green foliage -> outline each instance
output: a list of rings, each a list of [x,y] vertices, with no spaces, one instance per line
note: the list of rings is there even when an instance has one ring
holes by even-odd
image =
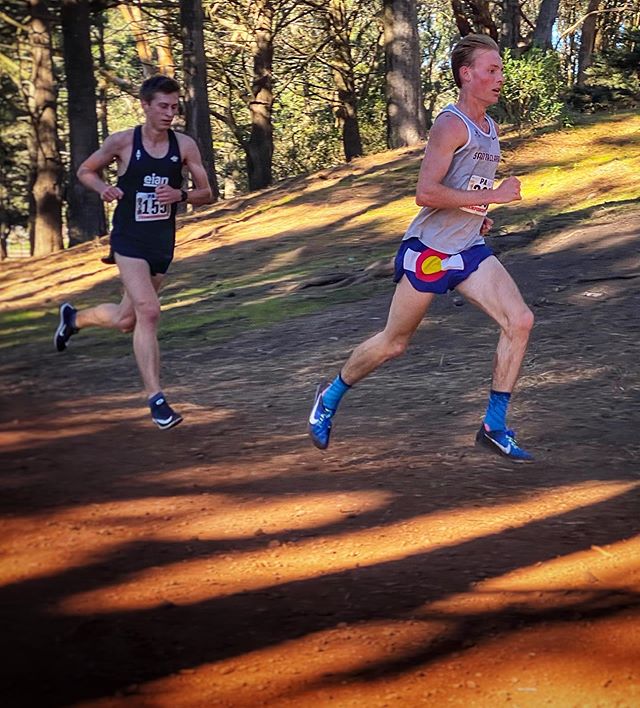
[[[552,51],[543,51],[535,46],[521,57],[515,57],[509,48],[503,54],[505,79],[499,104],[496,109],[499,119],[520,127],[537,125],[558,119],[563,114],[563,103],[560,99],[562,85],[558,55]]]

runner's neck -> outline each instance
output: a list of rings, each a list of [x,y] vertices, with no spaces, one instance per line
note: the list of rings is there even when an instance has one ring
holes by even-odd
[[[464,114],[484,132],[488,132],[491,127],[486,115],[486,107],[482,104],[475,104],[475,102],[467,101],[461,96],[458,101],[454,104],[456,108]]]
[[[168,133],[168,129],[156,129],[150,126],[146,122],[141,126],[141,131],[143,142],[147,145],[154,148],[159,148],[167,145],[169,140]]]

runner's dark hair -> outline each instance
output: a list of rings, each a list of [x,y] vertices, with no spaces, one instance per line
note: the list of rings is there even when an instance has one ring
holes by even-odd
[[[180,87],[178,83],[172,78],[161,74],[148,77],[142,84],[140,88],[139,95],[140,99],[147,103],[151,102],[157,93],[169,94],[174,93],[179,93]]]

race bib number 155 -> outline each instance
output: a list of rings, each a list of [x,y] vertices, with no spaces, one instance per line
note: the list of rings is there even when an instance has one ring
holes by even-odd
[[[472,175],[469,180],[467,187],[468,190],[482,190],[491,189],[493,186],[494,180],[489,178],[476,175]],[[477,205],[465,207],[460,207],[461,210],[470,213],[482,216],[485,216],[488,210],[488,204],[483,205]]]
[[[170,218],[170,204],[160,204],[156,197],[155,192],[136,192],[135,221],[140,222],[162,220]]]

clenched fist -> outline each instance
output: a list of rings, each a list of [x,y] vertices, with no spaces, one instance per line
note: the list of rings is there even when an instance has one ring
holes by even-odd
[[[172,204],[180,201],[181,197],[181,191],[172,187],[167,184],[156,187],[155,192],[157,200],[160,204]]]
[[[109,186],[100,193],[101,199],[106,202],[110,202],[121,199],[124,195],[123,191],[117,187],[113,186]]]
[[[494,190],[493,201],[495,203],[507,203],[521,200],[521,185],[520,180],[516,177],[512,176],[507,178]]]

